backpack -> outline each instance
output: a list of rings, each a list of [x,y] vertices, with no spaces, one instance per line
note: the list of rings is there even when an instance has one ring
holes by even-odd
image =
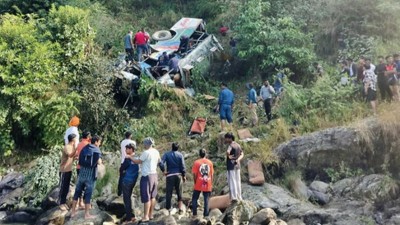
[[[90,144],[88,145],[86,145],[82,150],[79,156],[79,165],[82,167],[92,168],[96,166],[97,165],[97,161],[94,156],[94,152]]]

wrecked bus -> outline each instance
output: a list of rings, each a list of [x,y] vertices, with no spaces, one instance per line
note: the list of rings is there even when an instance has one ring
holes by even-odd
[[[139,80],[142,74],[156,80],[161,84],[165,84],[171,87],[190,88],[191,72],[196,65],[214,53],[223,50],[223,49],[215,36],[206,32],[205,23],[202,19],[194,18],[181,18],[177,23],[168,30],[157,31],[152,36],[155,43],[150,45],[151,49],[151,54],[142,61],[127,65],[123,55],[120,60],[126,63],[120,64],[116,76],[121,79],[132,81]],[[157,70],[157,62],[164,51],[170,56],[174,56],[179,59],[178,63],[179,69],[179,73],[172,73],[168,68],[162,71],[161,75]],[[184,36],[189,38],[189,45],[186,51],[182,53],[179,50],[181,39]]]

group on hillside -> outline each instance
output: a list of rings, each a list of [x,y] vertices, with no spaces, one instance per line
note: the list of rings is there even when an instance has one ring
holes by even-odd
[[[377,90],[379,89],[380,96],[383,101],[400,101],[398,83],[398,77],[400,74],[400,54],[395,54],[393,55],[389,55],[384,58],[383,56],[378,56],[378,61],[377,65],[373,65],[371,58],[360,57],[357,64],[350,58],[341,62],[342,69],[341,73],[345,75],[351,79],[353,84],[359,86],[363,97],[370,103],[374,114],[376,113],[377,101]]]
[[[180,151],[180,145],[176,142],[172,143],[170,151],[166,151],[161,157],[159,151],[154,147],[155,143],[149,136],[142,141],[143,151],[137,155],[138,146],[132,138],[132,132],[125,132],[125,139],[121,141],[120,147],[121,155],[121,164],[119,169],[118,196],[122,194],[125,207],[125,222],[136,222],[136,217],[132,208],[131,196],[140,176],[139,186],[141,202],[144,204],[143,215],[140,222],[144,223],[152,219],[158,193],[158,182],[159,178],[157,169],[158,167],[166,178],[166,209],[172,212],[172,193],[176,191],[179,214],[183,212],[183,185],[187,180],[187,172],[184,157]],[[69,127],[65,133],[65,144],[62,154],[60,169],[60,187],[59,206],[61,210],[69,210],[66,202],[72,175],[73,165],[76,160],[77,181],[71,209],[71,217],[75,217],[78,209],[85,209],[85,219],[90,219],[96,217],[90,214],[92,193],[95,187],[100,165],[104,166],[102,160],[102,154],[100,150],[101,138],[96,135],[91,136],[89,131],[84,131],[80,142],[78,128],[80,121],[75,115],[69,122]],[[209,201],[212,191],[214,176],[214,169],[213,162],[207,158],[207,149],[200,149],[198,153],[198,159],[192,164],[193,188],[191,203],[193,217],[197,217],[198,200],[202,192],[204,201],[203,217],[207,217],[209,213]],[[226,156],[227,179],[230,192],[230,198],[232,203],[242,200],[241,193],[240,163],[244,155],[242,148],[235,140],[235,136],[231,133],[226,133],[224,137],[227,145]]]
[[[273,86],[266,80],[261,87],[258,95],[253,83],[247,83],[246,86],[249,90],[247,96],[247,103],[249,115],[248,115],[251,120],[251,125],[254,126],[258,125],[258,121],[257,108],[259,102],[262,101],[265,110],[265,114],[268,122],[272,120],[272,109],[273,99],[281,94],[283,90],[282,83],[284,76],[282,73],[278,73],[275,81]],[[221,122],[221,130],[226,130],[226,123],[228,123],[228,129],[232,129],[232,124],[233,122],[232,115],[235,98],[234,93],[228,88],[226,83],[221,83],[220,87],[220,91],[218,99],[218,103],[215,109],[219,113]]]

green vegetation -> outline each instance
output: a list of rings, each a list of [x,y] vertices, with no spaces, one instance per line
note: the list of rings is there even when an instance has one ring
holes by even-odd
[[[346,166],[344,162],[341,162],[339,165],[339,170],[331,168],[324,169],[330,179],[331,182],[334,183],[337,181],[341,180],[341,179],[353,177],[362,175],[363,171],[360,169],[352,169],[347,166]]]

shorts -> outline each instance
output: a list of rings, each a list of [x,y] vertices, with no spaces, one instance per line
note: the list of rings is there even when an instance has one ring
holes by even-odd
[[[151,174],[147,176],[142,176],[140,182],[140,186],[141,202],[144,203],[148,202],[152,199],[156,197],[157,194],[158,178],[157,174]]]
[[[228,105],[224,104],[220,106],[220,119],[223,120],[227,120],[229,124],[233,122],[232,117],[232,109],[231,105]]]
[[[375,91],[370,88],[368,88],[366,98],[367,101],[375,101],[377,97],[376,92],[377,91]]]
[[[83,193],[84,198],[84,203],[86,204],[90,204],[91,199],[93,191],[95,187],[95,181],[94,179],[90,179],[79,177],[76,185],[75,192],[73,198],[73,200],[77,201],[82,195]]]
[[[398,85],[398,80],[397,75],[393,75],[388,78],[388,82],[389,86],[393,86]]]

